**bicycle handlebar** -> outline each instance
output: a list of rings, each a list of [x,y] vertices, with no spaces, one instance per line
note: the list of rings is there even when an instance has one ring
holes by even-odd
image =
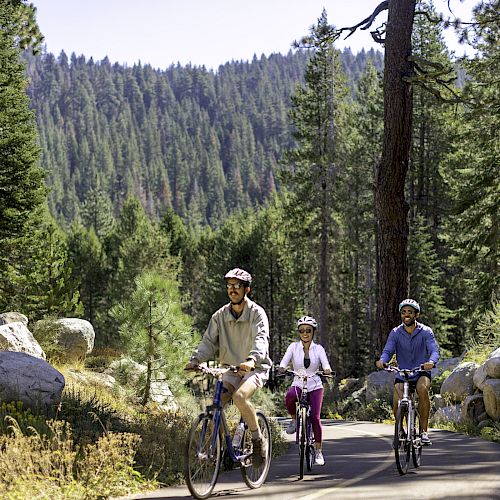
[[[215,377],[218,377],[229,371],[236,373],[239,371],[239,367],[234,365],[226,365],[223,367],[211,368],[203,364],[199,364],[191,369],[185,369],[185,371],[195,371],[200,372],[211,375]]]
[[[317,370],[313,373],[307,373],[305,370],[301,371],[302,370],[296,371],[292,369],[287,369],[284,373],[279,373],[275,376],[279,377],[283,377],[288,375],[292,375],[307,379],[317,374],[317,375],[329,378],[334,378],[335,373],[333,370],[331,374],[327,374],[321,370]]]
[[[423,369],[423,364],[411,369],[401,369],[398,367],[389,365],[385,363],[384,366],[383,370],[391,372],[394,372],[399,373],[405,375],[409,375],[413,373],[419,372],[428,371]]]

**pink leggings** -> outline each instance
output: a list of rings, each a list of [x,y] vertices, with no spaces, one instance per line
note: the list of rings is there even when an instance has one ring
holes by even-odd
[[[311,406],[310,416],[315,440],[316,443],[322,443],[322,428],[320,419],[320,415],[323,398],[323,388],[320,388],[307,393]],[[285,405],[290,415],[296,415],[296,404],[302,392],[301,388],[292,386],[288,390],[285,397]]]

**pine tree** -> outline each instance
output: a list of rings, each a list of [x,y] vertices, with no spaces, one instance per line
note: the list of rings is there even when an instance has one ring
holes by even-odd
[[[193,337],[191,329],[190,319],[182,310],[182,301],[175,276],[165,275],[150,271],[137,276],[134,282],[135,286],[129,298],[123,301],[112,309],[111,314],[119,323],[121,337],[125,345],[125,352],[129,353],[135,360],[141,363],[145,363],[147,367],[145,384],[141,389],[142,402],[145,406],[150,399],[151,388],[153,381],[165,379],[170,380],[177,378],[182,369],[184,360],[193,347]]]
[[[42,203],[45,197],[45,190],[43,184],[44,174],[37,164],[39,153],[39,148],[36,143],[36,129],[33,114],[29,108],[29,100],[26,94],[27,82],[24,73],[24,66],[19,60],[20,51],[18,43],[25,43],[29,37],[29,30],[23,31],[22,21],[29,12],[24,4],[14,1],[0,3],[0,191],[0,244],[6,239],[13,238],[23,235],[28,219]]]
[[[305,85],[298,88],[292,99],[291,118],[295,126],[295,137],[300,145],[287,155],[288,166],[283,178],[291,190],[291,202],[296,217],[295,222],[303,235],[297,240],[314,248],[313,253],[318,263],[318,268],[309,268],[309,275],[316,272],[317,293],[314,294],[314,303],[320,302],[316,311],[316,303],[312,312],[318,316],[320,326],[318,341],[323,342],[328,350],[328,343],[324,342],[332,332],[331,314],[328,315],[331,273],[329,263],[333,245],[335,200],[336,180],[340,166],[338,152],[342,115],[342,104],[346,96],[344,80],[337,54],[332,44],[322,42],[322,34],[328,26],[326,13],[324,10],[316,25],[312,27],[311,34],[307,39],[307,46],[314,49],[305,73]],[[308,308],[312,306],[312,302],[305,304]],[[330,342],[335,346],[335,341],[331,338]]]

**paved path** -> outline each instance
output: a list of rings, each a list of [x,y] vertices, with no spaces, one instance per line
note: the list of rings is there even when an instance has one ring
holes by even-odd
[[[364,422],[324,421],[324,442],[323,446],[326,463],[324,467],[315,467],[302,481],[298,480],[298,455],[295,444],[291,442],[288,453],[273,460],[267,482],[258,490],[249,490],[243,482],[239,470],[221,474],[212,498],[236,499],[245,498],[280,500],[303,500],[328,499],[351,500],[355,499],[372,500],[412,499],[481,500],[500,499],[500,445],[480,439],[446,431],[432,430],[431,435],[433,445],[423,450],[421,469],[411,468],[406,476],[400,476],[396,468],[391,443],[393,427],[389,425]],[[128,499],[187,499],[191,497],[185,485],[158,490],[147,495],[129,496]]]

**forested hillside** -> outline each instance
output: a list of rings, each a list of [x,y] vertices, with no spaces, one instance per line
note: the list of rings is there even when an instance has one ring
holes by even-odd
[[[308,50],[222,65],[216,73],[197,67],[172,67],[162,70],[140,65],[129,67],[67,55],[27,55],[28,99],[14,49],[3,48],[18,79],[11,82],[16,91],[2,96],[5,108],[20,112],[0,115],[13,139],[1,150],[4,157],[27,168],[22,172],[4,162],[1,173],[6,194],[0,249],[0,309],[22,311],[32,320],[56,316],[81,316],[95,325],[97,346],[117,349],[144,363],[146,354],[136,343],[136,332],[144,332],[149,318],[142,316],[133,297],[165,296],[167,303],[156,301],[151,307],[165,308],[174,301],[178,324],[193,324],[188,336],[165,330],[157,352],[172,374],[196,337],[205,328],[211,313],[228,299],[220,278],[233,266],[246,268],[255,277],[251,297],[265,308],[270,318],[272,359],[279,360],[293,335],[295,317],[305,313],[319,318],[318,336],[340,375],[359,375],[372,368],[377,351],[377,290],[381,259],[390,262],[390,253],[382,255],[377,245],[379,228],[375,210],[375,174],[384,142],[384,109],[380,53],[340,53],[325,36],[329,29],[325,11],[308,37]],[[499,291],[498,166],[498,35],[497,0],[477,10],[477,24],[469,27],[470,43],[479,55],[459,62],[468,76],[462,87],[457,84],[453,62],[430,4],[428,16],[415,16],[412,43],[414,58],[438,75],[430,84],[429,71],[416,74],[411,84],[413,104],[410,156],[403,185],[409,235],[404,255],[408,257],[408,294],[422,304],[422,321],[432,327],[444,354],[458,354],[484,338],[483,317],[497,303]],[[40,163],[47,175],[48,195],[45,207]],[[18,143],[22,139],[27,151],[20,161]],[[8,100],[8,95],[18,95],[17,103]],[[26,106],[34,110],[32,124]]]
[[[309,54],[299,50],[285,56],[277,54],[246,62],[231,62],[219,67],[216,73],[202,67],[172,66],[164,71],[141,65],[126,67],[105,60],[96,62],[83,56],[60,54],[57,58],[50,53],[28,58],[29,94],[36,113],[42,154],[41,164],[48,171],[49,203],[52,214],[67,221],[74,220],[90,192],[100,190],[109,196],[117,214],[127,196],[136,196],[148,213],[157,217],[170,207],[188,223],[218,225],[232,210],[261,205],[277,190],[276,170],[283,153],[293,145],[292,129],[287,113],[290,107],[290,96],[301,82]],[[343,65],[352,82],[358,78],[369,58],[381,70],[383,53],[371,51],[353,55],[347,48],[342,55]]]

